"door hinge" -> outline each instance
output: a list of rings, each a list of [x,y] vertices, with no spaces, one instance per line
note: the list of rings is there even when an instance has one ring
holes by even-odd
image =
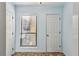
[[[59,48],[61,48],[61,45],[59,45]]]
[[[61,20],[61,17],[59,17],[59,20]]]
[[[58,33],[61,34],[61,32]]]
[[[13,15],[12,17],[12,21],[14,19]]]
[[[12,48],[12,52],[14,49],[15,48]]]
[[[47,37],[50,37],[48,36],[50,35],[46,34]]]

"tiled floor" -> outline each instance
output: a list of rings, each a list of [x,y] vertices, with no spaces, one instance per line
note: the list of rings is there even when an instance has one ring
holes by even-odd
[[[64,56],[64,53],[60,52],[17,52],[16,51],[15,56]]]

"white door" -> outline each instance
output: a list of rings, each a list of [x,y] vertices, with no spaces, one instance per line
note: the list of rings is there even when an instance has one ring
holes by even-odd
[[[60,36],[59,32],[60,34],[59,29],[59,15],[54,15],[50,14],[48,15],[47,16],[47,35],[46,33],[47,39],[47,52],[59,52],[61,50],[60,45],[60,41],[59,34]]]
[[[6,11],[7,16],[6,14],[6,55],[11,55],[12,50],[11,46],[12,47],[11,41],[12,39],[12,20],[11,15],[7,12]]]

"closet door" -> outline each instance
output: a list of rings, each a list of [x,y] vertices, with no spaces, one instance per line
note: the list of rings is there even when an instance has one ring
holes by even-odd
[[[47,39],[47,52],[59,52],[61,50],[60,45],[60,38],[59,37],[61,33],[59,30],[59,15],[54,15],[50,14],[48,15],[47,16],[47,35],[46,33]]]

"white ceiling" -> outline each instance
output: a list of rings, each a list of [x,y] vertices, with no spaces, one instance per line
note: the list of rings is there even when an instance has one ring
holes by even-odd
[[[13,4],[17,6],[20,5],[40,5],[40,2],[14,2]],[[66,3],[62,2],[41,2],[41,5],[47,5],[58,6],[62,6]]]

